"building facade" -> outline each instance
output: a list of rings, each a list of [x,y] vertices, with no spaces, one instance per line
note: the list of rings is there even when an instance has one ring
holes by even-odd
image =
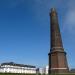
[[[45,68],[45,74],[48,74],[49,67],[48,64]]]
[[[32,74],[36,74],[36,67],[34,66],[21,64],[17,64],[13,62],[8,62],[10,63],[2,63],[0,66],[0,72],[5,73],[21,73]]]
[[[38,68],[38,71],[37,72],[43,75],[43,74],[48,75],[49,66],[47,65],[46,67]]]

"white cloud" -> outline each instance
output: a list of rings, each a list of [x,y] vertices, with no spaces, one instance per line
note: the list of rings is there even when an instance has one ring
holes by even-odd
[[[65,11],[64,24],[63,22],[64,26],[64,30],[66,30],[70,33],[73,34],[75,34],[74,31],[75,33],[75,10],[74,6],[75,8],[74,1],[69,1],[68,3],[67,10]]]
[[[66,28],[71,31],[75,30],[75,10],[70,10],[66,13],[65,22]]]

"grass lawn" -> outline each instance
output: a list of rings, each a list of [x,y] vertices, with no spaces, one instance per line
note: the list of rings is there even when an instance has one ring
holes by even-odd
[[[15,73],[0,73],[0,75],[37,75],[35,74],[27,74]]]
[[[0,75],[38,75],[36,74],[26,74],[14,73],[0,73]],[[68,74],[49,74],[52,75],[75,75],[75,73],[70,73]],[[40,75],[46,75],[44,74],[37,74]]]

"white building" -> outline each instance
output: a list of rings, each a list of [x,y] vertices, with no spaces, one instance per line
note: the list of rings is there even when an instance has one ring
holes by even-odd
[[[48,74],[49,67],[48,64],[45,68],[45,74]]]
[[[44,68],[39,68],[39,72],[40,74],[44,74]]]
[[[32,74],[36,74],[36,67],[34,66],[21,64],[17,64],[13,62],[8,62],[10,63],[2,63],[0,66],[0,72],[7,73],[26,73],[29,74],[27,73]]]
[[[43,68],[39,68],[39,73],[42,74],[48,74],[49,66],[47,66]]]

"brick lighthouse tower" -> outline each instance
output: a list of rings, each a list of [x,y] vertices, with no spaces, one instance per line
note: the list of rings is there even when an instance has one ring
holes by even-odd
[[[50,21],[51,19],[50,24],[51,22],[50,28],[51,32],[50,30],[51,34],[50,33],[51,37],[50,35],[51,39],[51,47],[49,55],[49,74],[55,73],[59,73],[57,74],[62,73],[68,73],[69,70],[68,67],[66,56],[66,52],[64,50],[61,36],[59,26],[57,13],[55,9],[56,8],[52,8],[50,14]]]

